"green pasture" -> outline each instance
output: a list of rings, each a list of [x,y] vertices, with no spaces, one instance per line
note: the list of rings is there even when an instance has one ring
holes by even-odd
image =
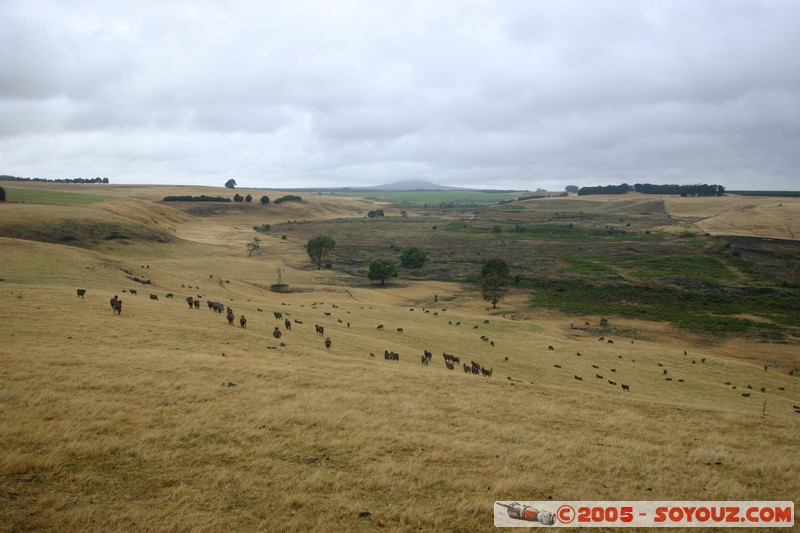
[[[82,205],[104,201],[106,197],[101,195],[86,193],[65,192],[49,190],[5,187],[8,202],[30,203],[37,204],[60,205]]]

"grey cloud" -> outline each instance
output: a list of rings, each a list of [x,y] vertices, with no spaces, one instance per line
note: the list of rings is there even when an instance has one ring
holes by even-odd
[[[800,125],[800,69],[794,56],[800,47],[800,3],[748,1],[478,2],[313,1],[252,3],[87,1],[38,3],[10,0],[0,4],[0,170],[5,173],[46,177],[106,175],[115,181],[188,182],[218,184],[225,175],[258,187],[278,178],[303,186],[376,184],[397,179],[418,178],[456,185],[516,188],[643,180],[685,182],[714,179],[733,188],[758,185],[789,189],[794,186]]]

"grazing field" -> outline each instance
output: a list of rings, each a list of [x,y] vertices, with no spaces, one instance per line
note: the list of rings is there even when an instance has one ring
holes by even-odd
[[[152,202],[164,196],[155,186],[125,196],[122,188],[110,189],[109,200],[80,206],[0,203],[0,319],[5,331],[0,351],[0,489],[0,531],[77,530],[490,531],[495,500],[792,500],[800,491],[797,439],[800,428],[800,352],[798,348],[796,243],[706,235],[699,220],[682,219],[623,197],[580,205],[577,199],[526,200],[524,211],[410,209],[405,218],[388,208],[385,219],[366,219],[366,211],[386,206],[369,200],[308,196],[302,204],[202,211]],[[495,310],[489,309],[470,280],[488,256],[505,257],[519,281]],[[365,280],[370,257],[397,255],[412,243],[429,251],[429,262],[417,272],[405,270],[383,290]],[[332,268],[315,270],[303,248],[309,238],[325,232],[338,241]],[[583,230],[611,231],[610,238],[547,239],[514,226],[570,225]],[[740,322],[725,329],[683,327],[672,314]],[[63,220],[79,221],[90,228],[62,242]],[[295,292],[281,294],[270,291],[278,270]],[[234,323],[207,307],[210,300],[232,308]],[[492,373],[489,377],[462,370],[472,360]],[[244,247],[257,235],[262,248],[249,258]],[[109,304],[116,294],[124,302],[118,316]],[[443,352],[461,359],[448,371]],[[273,225],[266,234],[251,229],[265,222]],[[187,189],[186,194],[209,194],[208,188]],[[433,353],[429,366],[421,363],[425,350]],[[398,361],[384,359],[384,352],[398,352]],[[198,309],[188,307],[187,297],[201,301]],[[629,234],[659,238],[624,239]]]

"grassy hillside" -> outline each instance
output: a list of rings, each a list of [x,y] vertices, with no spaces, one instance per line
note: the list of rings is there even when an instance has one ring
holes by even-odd
[[[278,216],[274,211],[231,211],[200,216],[143,200],[123,197],[84,206],[1,205],[0,228],[19,220],[57,229],[64,218],[94,225],[113,222],[169,235],[169,242],[140,238],[86,247],[0,236],[0,320],[6,332],[0,351],[0,448],[0,484],[5,500],[0,511],[2,530],[242,530],[329,531],[412,530],[491,531],[494,500],[596,499],[683,500],[791,499],[800,492],[796,439],[800,426],[800,385],[790,369],[800,369],[797,345],[766,343],[750,336],[713,342],[658,322],[618,317],[602,329],[599,314],[565,315],[528,305],[529,290],[517,289],[492,312],[471,285],[437,279],[401,280],[385,289],[375,288],[345,269],[340,255],[333,270],[314,270],[304,252],[305,237],[326,226],[311,221],[328,216],[327,230],[342,226],[338,248],[368,253],[415,237],[413,222],[432,227],[427,213],[410,213],[406,225],[383,221],[371,244],[361,212],[370,202],[312,197],[266,235],[260,253],[248,258],[243,247],[255,235],[252,226]],[[646,280],[672,275],[665,256],[597,256],[586,242],[544,252],[556,274],[562,261],[583,277],[622,276]],[[702,255],[685,274],[729,284],[755,275],[723,258]],[[490,378],[445,369],[443,351],[492,369]],[[204,304],[211,299],[232,307],[237,320],[232,327]],[[268,290],[279,267],[296,292],[281,295]],[[490,232],[467,233],[477,247],[501,247]],[[452,232],[430,230],[457,254]],[[124,301],[121,316],[114,315],[108,301],[116,294]],[[429,367],[419,362],[424,349],[435,353]],[[201,298],[201,309],[189,309],[185,297]],[[384,360],[384,349],[399,352],[400,361]],[[290,332],[274,312],[293,322]],[[315,335],[314,324],[325,327],[324,336]],[[240,315],[247,316],[247,329],[238,326]]]

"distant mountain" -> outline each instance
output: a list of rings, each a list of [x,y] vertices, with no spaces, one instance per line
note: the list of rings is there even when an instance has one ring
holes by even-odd
[[[402,191],[425,190],[433,191],[454,190],[459,188],[440,185],[431,182],[420,180],[406,180],[404,181],[399,181],[387,184],[369,187],[363,187],[363,189],[368,190],[393,191]]]

